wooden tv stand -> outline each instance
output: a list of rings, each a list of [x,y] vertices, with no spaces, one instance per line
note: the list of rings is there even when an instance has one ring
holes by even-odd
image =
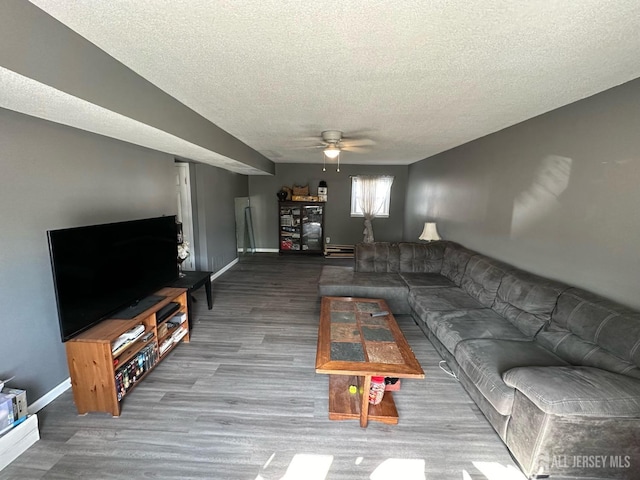
[[[65,343],[74,399],[78,413],[83,414],[90,412],[106,412],[116,416],[120,416],[122,400],[155,366],[167,356],[180,341],[189,342],[188,321],[168,331],[166,322],[180,313],[188,315],[186,289],[166,287],[153,294],[166,298],[131,319],[107,319]],[[137,340],[112,353],[112,342],[139,323],[145,327],[145,333]],[[156,313],[171,302],[176,302],[181,305],[178,311],[157,322]],[[181,335],[185,335],[174,343],[168,342],[172,338],[177,338]],[[150,334],[150,338],[145,342],[141,338]],[[166,342],[167,350],[158,349]]]

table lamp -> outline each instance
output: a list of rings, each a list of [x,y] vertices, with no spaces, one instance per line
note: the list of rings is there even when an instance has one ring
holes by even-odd
[[[437,230],[436,223],[432,222],[425,222],[423,231],[418,239],[428,241],[440,240],[441,238]]]

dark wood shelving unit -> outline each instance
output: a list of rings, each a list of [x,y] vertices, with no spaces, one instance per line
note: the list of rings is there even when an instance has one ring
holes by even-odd
[[[279,201],[279,253],[284,254],[324,254],[324,224],[325,202]]]

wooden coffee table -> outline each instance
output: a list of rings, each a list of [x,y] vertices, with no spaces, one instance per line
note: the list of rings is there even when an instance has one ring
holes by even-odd
[[[369,405],[368,394],[372,376],[379,376],[401,378],[424,378],[424,373],[422,369],[384,300],[347,297],[322,297],[316,363],[316,373],[329,374],[329,416],[330,420],[360,419],[360,427],[366,427],[369,420],[390,424],[398,424],[398,414],[391,391],[385,392],[382,402],[378,405]],[[385,311],[390,313],[384,316],[374,316],[370,314]],[[355,393],[351,392],[350,385],[356,385]]]

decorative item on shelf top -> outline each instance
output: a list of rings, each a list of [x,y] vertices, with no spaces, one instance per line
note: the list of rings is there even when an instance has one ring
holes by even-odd
[[[437,230],[436,223],[432,222],[425,222],[423,231],[419,238],[420,240],[431,241],[440,240],[441,238]]]
[[[179,276],[184,278],[185,274],[182,271],[182,265],[185,260],[189,257],[190,253],[190,248],[189,250],[190,245],[188,241],[184,240],[184,236],[182,243],[179,243],[177,249],[177,260],[180,270]]]
[[[283,186],[277,193],[277,196],[280,202],[286,201],[305,202],[319,202],[323,201],[319,195],[310,195],[309,189],[309,185],[302,186],[294,185],[293,189],[288,187]]]
[[[281,189],[281,191],[285,191],[287,194],[287,196],[285,200],[291,200],[292,194],[292,190],[291,188],[287,186],[283,186]]]
[[[293,195],[306,196],[310,195],[309,194],[309,188],[308,184],[304,186],[293,185]]]
[[[327,200],[327,185],[326,181],[323,180],[319,182],[318,191],[318,197],[319,201],[324,202],[328,201]]]

